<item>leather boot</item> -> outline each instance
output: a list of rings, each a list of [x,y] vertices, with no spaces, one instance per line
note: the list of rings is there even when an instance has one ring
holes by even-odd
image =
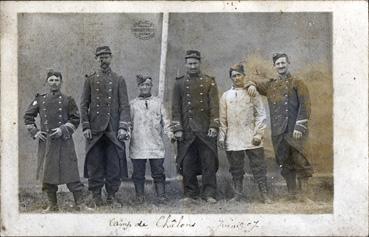
[[[261,198],[261,201],[265,204],[271,204],[272,202],[272,200],[268,197],[267,192],[267,188],[266,181],[263,181],[258,184],[259,189]]]
[[[167,198],[165,192],[165,183],[163,182],[159,182],[161,183],[155,183],[155,189],[158,200],[161,203],[163,203],[167,201]]]
[[[107,200],[106,200],[108,205],[112,208],[121,208],[122,206],[122,205],[117,199],[115,196],[115,193],[111,193],[109,194],[108,192]]]
[[[93,190],[92,193],[93,200],[92,205],[93,208],[99,207],[103,205],[103,202],[101,194],[101,189],[96,189],[98,190]]]
[[[297,191],[296,176],[295,174],[291,174],[285,177],[285,179],[287,184],[288,194],[287,200],[290,201],[296,201],[297,199]]]
[[[243,179],[234,179],[233,182],[234,197],[229,201],[239,201],[241,200],[243,195],[242,196],[243,192]]]
[[[144,185],[146,184],[142,183],[134,183],[136,194],[136,203],[139,204],[143,204],[145,202],[144,191]]]
[[[93,209],[89,207],[87,207],[84,200],[83,193],[82,191],[75,191],[77,192],[73,192],[73,195],[75,203],[75,210],[78,211],[92,211]]]
[[[57,203],[57,196],[56,192],[47,192],[48,202],[48,206],[42,211],[45,213],[55,212],[59,211],[59,209]]]
[[[308,198],[310,189],[309,188],[308,179],[310,178],[306,177],[301,177],[303,178],[298,178],[298,182],[299,196],[299,201],[300,201],[312,204],[315,202]]]

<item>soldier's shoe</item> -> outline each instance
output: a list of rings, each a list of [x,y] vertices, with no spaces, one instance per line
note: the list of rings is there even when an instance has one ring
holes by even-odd
[[[265,204],[271,204],[273,203],[271,199],[268,197],[267,193],[263,192],[260,193],[261,198],[261,202]]]
[[[218,201],[214,198],[212,197],[205,197],[204,199],[207,203],[214,204]]]
[[[188,205],[197,204],[198,202],[197,198],[195,197],[185,197],[181,199],[180,198],[180,203],[183,205]]]
[[[280,201],[285,202],[291,202],[295,203],[299,201],[298,198],[297,194],[293,194],[289,193],[288,195],[287,193],[287,196],[281,198]]]
[[[145,196],[141,195],[137,195],[135,199],[135,204],[141,205],[145,203]]]
[[[45,213],[58,212],[59,210],[57,203],[57,196],[56,192],[47,192],[48,203],[47,207],[41,212]]]
[[[236,193],[230,200],[229,198],[229,202],[239,202],[243,199],[241,195]]]
[[[76,191],[78,192],[73,192],[73,196],[75,201],[75,204],[74,209],[77,211],[91,211],[95,209],[93,208],[91,208],[86,205],[85,202],[82,191]]]
[[[306,204],[313,205],[316,203],[305,195],[304,194],[300,194],[298,195],[297,196],[297,200],[298,202],[302,202]]]
[[[42,210],[42,213],[49,213],[58,212],[59,210],[59,209],[58,205],[50,204],[48,204],[46,208]]]
[[[108,194],[107,200],[106,200],[108,205],[112,208],[114,209],[117,208],[121,208],[122,206],[122,205],[117,199],[114,195],[112,195]]]

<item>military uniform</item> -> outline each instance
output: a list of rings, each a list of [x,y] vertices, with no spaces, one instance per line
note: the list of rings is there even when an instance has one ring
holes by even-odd
[[[276,156],[277,162],[282,169],[281,174],[287,180],[287,184],[289,184],[288,180],[295,180],[296,178],[304,178],[311,177],[313,173],[312,167],[306,157],[305,143],[308,135],[308,121],[310,117],[310,102],[308,90],[303,82],[287,74],[286,79],[282,77],[255,82],[258,90],[261,94],[267,96],[270,112],[271,124],[272,140]],[[298,140],[292,137],[294,129],[303,133],[302,137]]]
[[[104,70],[100,70],[86,77],[83,88],[81,103],[82,130],[91,129],[92,135],[92,140],[87,140],[86,147],[86,159],[84,169],[84,176],[89,179],[89,189],[95,192],[100,192],[105,183],[107,193],[113,195],[118,191],[121,181],[121,177],[127,177],[128,175],[126,158],[125,153],[125,144],[117,139],[117,133],[118,129],[123,129],[128,130],[130,118],[129,104],[125,80],[109,69]]]
[[[173,131],[183,131],[183,140],[178,142],[177,167],[179,173],[183,175],[184,189],[185,196],[190,197],[195,197],[199,194],[199,190],[196,175],[202,174],[203,194],[205,196],[215,197],[216,189],[216,172],[218,168],[218,160],[217,153],[216,138],[210,138],[207,136],[209,128],[219,128],[219,103],[217,86],[214,78],[201,73],[195,76],[188,74],[183,75],[176,78],[173,94],[172,107],[172,115]]]
[[[35,98],[26,111],[24,116],[25,124],[32,137],[35,139],[36,134],[41,131],[46,133],[47,137],[46,141],[39,140],[37,170],[37,179],[42,181],[42,190],[48,194],[49,204],[49,210],[58,211],[56,194],[59,184],[66,184],[68,188],[73,193],[77,206],[83,202],[82,197],[82,191],[84,186],[80,181],[77,158],[72,135],[75,130],[79,125],[80,119],[78,108],[73,98],[58,92],[53,93],[37,94]],[[60,128],[62,133],[60,137],[56,138],[49,137],[55,128]],[[34,121],[38,114],[40,117],[40,127],[39,129]]]

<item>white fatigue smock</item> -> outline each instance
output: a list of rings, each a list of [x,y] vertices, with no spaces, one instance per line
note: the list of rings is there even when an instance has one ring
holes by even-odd
[[[164,106],[158,97],[151,96],[146,98],[140,97],[133,99],[130,103],[130,112],[132,125],[131,130],[131,136],[129,148],[129,157],[132,159],[155,159],[164,158],[165,151],[163,139],[163,134],[169,135],[169,126],[170,122],[168,119]]]
[[[224,93],[220,100],[220,126],[218,139],[221,141],[225,140],[226,151],[235,151],[260,148],[263,147],[263,142],[258,146],[253,145],[252,141],[254,137],[263,138],[265,127],[266,129],[266,114],[261,97],[258,93],[254,98],[249,96],[246,89],[242,88],[232,88]]]

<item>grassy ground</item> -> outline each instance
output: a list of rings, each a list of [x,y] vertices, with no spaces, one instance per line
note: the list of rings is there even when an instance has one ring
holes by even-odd
[[[243,201],[234,203],[228,200],[232,197],[232,190],[230,184],[230,180],[226,179],[218,182],[218,202],[215,204],[209,204],[203,201],[199,201],[189,205],[185,205],[180,201],[182,194],[181,182],[178,180],[168,182],[166,186],[168,199],[168,202],[164,204],[156,204],[153,185],[149,181],[146,185],[146,203],[139,206],[134,203],[135,196],[134,192],[134,188],[131,182],[123,182],[117,197],[124,207],[112,209],[110,206],[102,206],[91,213],[125,213],[129,214],[146,213],[189,213],[193,214],[208,213],[228,213],[258,213],[267,214],[278,213],[311,214],[332,213],[333,209],[333,180],[330,178],[316,178],[311,181],[311,191],[308,197],[315,202],[311,203],[296,202],[294,203],[285,201],[281,198],[288,192],[282,180],[271,180],[269,184],[269,193],[273,200],[273,204],[263,204],[258,201],[258,193],[256,185],[253,184],[252,179],[246,178],[244,187],[247,198]],[[46,195],[40,192],[32,192],[22,190],[19,195],[20,212],[35,213],[41,212],[42,208],[46,206],[47,202]],[[75,212],[73,209],[73,198],[71,193],[63,191],[58,193],[58,200],[61,213],[70,212]],[[87,201],[92,197],[88,196]]]

